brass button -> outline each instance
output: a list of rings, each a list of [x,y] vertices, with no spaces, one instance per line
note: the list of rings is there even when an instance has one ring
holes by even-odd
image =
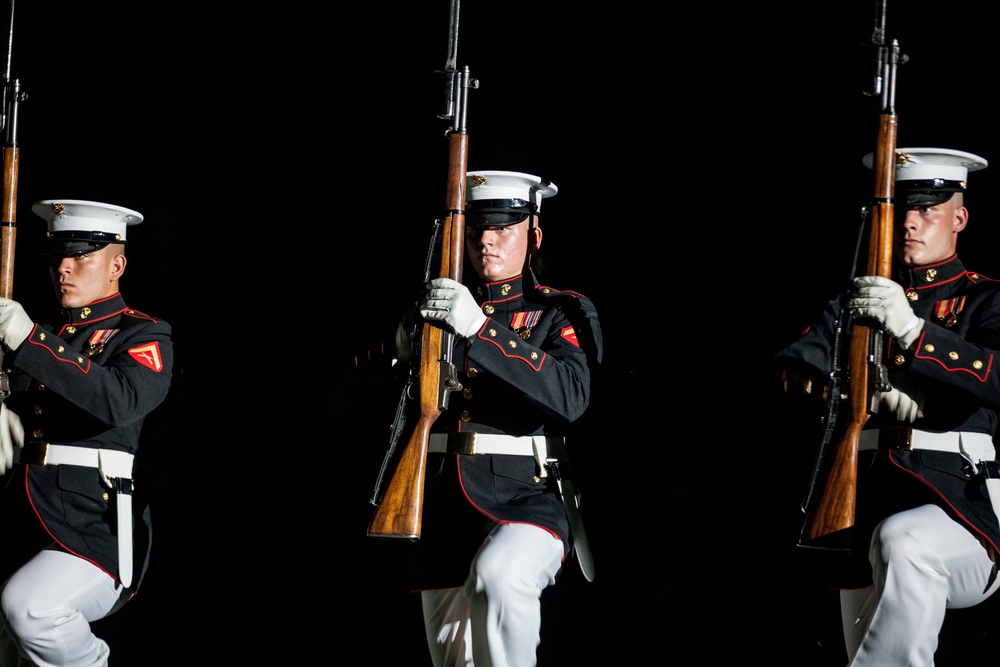
[[[102,498],[104,501],[108,501],[109,497],[109,495],[107,492],[103,492],[102,494]]]
[[[496,329],[490,328],[487,332],[490,337],[496,337],[497,333]]]
[[[953,360],[953,361],[958,359],[959,357],[958,353],[953,351],[948,353],[948,355],[949,359]]]
[[[977,360],[972,363],[973,368],[978,369],[976,370],[982,369],[984,363],[978,360]]]
[[[466,370],[466,373],[467,377],[474,378],[478,373],[478,369],[474,367],[471,367]]]
[[[918,293],[914,290],[907,290],[906,295],[907,299],[911,302],[916,302],[919,298]]]
[[[44,332],[40,332],[42,333],[39,333],[39,340],[43,340],[42,341],[46,340],[46,335]]]
[[[905,357],[902,355],[895,355],[893,360],[895,365],[898,366],[903,365],[905,362]]]
[[[511,340],[507,342],[508,346],[508,347],[512,349],[517,348],[518,344],[515,340]]]
[[[65,350],[64,346],[61,345],[57,347],[57,351],[62,354]]]
[[[74,334],[76,331],[76,327],[71,325],[66,328],[66,332],[70,334]]]
[[[935,349],[934,345],[930,343],[924,346],[925,351],[929,353],[934,353]]]
[[[463,389],[463,397],[466,399],[471,399],[473,395],[473,390],[467,387]]]
[[[538,483],[542,480],[541,479],[538,475],[532,477],[533,482]]]
[[[471,415],[468,410],[464,410],[461,414],[460,418],[464,422],[469,422],[471,419]]]
[[[41,428],[35,428],[33,431],[33,437],[37,439],[42,439],[44,436],[44,430]]]
[[[40,415],[44,412],[43,411],[42,407],[39,405],[35,405],[34,408],[34,414],[36,415]]]
[[[538,356],[538,353],[533,351],[529,355],[532,360],[537,360]]]
[[[483,307],[483,312],[488,315],[492,315],[494,313],[495,309],[493,305],[489,304],[488,304]]]

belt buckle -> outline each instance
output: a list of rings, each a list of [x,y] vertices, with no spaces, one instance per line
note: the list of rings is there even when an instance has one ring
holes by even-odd
[[[464,433],[454,433],[448,434],[448,438],[447,451],[450,453],[466,455],[471,455],[476,453],[476,432],[468,432]]]
[[[48,448],[49,442],[34,440],[25,444],[20,453],[20,461],[23,463],[34,463],[40,465],[47,465]]]
[[[908,451],[912,451],[913,431],[911,427],[887,427],[880,429],[879,435],[879,442],[880,448],[893,449]]]

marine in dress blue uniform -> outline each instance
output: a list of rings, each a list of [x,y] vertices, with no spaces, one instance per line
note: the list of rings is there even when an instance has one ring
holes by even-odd
[[[142,222],[142,214],[119,206],[80,200],[45,200],[31,208],[48,222],[52,278],[58,295],[86,283],[80,271],[66,268],[77,262],[107,262],[105,273],[96,281],[99,298],[79,303],[61,296],[62,323],[35,324],[16,301],[0,300],[0,335],[4,336],[3,362],[12,391],[3,404],[5,420],[0,424],[13,446],[15,466],[5,476],[3,527],[18,527],[7,540],[19,560],[6,559],[4,577],[11,575],[10,566],[17,568],[2,590],[4,621],[0,647],[0,665],[107,665],[109,647],[90,632],[89,623],[115,611],[137,591],[146,567],[151,540],[150,510],[143,498],[141,479],[134,479],[134,459],[145,417],[164,401],[170,387],[173,356],[170,325],[156,317],[130,307],[116,287],[125,262],[122,249],[128,227]]]
[[[851,665],[932,664],[946,609],[976,605],[998,589],[996,561],[1000,539],[1000,490],[993,439],[1000,410],[1000,282],[964,266],[956,251],[957,235],[965,228],[969,215],[964,203],[968,172],[986,168],[986,160],[970,153],[938,148],[904,148],[897,151],[895,206],[897,238],[893,279],[860,277],[846,303],[852,317],[884,329],[883,359],[892,389],[880,393],[880,410],[870,418],[860,440],[857,512],[853,541],[858,569],[841,593],[845,638]],[[832,369],[831,353],[837,302],[833,302],[799,339],[777,355],[789,392],[816,391]]]
[[[451,395],[448,408],[435,422],[430,441],[421,538],[415,545],[413,589],[423,591],[425,622],[434,665],[533,666],[539,639],[541,590],[552,583],[575,542],[558,478],[569,478],[564,443],[567,426],[582,416],[590,403],[592,373],[601,360],[603,343],[596,308],[590,299],[576,292],[540,284],[528,263],[540,243],[539,215],[542,199],[556,194],[557,186],[536,176],[519,172],[483,171],[467,174],[466,253],[476,271],[464,271],[466,286],[447,279],[432,280],[419,312],[428,321],[456,334],[453,358],[463,390]],[[505,271],[489,265],[504,252],[491,249],[495,239],[516,235],[521,245],[518,264]]]

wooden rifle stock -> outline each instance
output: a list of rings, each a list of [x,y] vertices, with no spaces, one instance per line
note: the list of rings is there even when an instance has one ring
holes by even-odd
[[[414,430],[397,464],[389,484],[369,525],[368,536],[417,540],[421,533],[426,467],[431,426],[447,407],[451,392],[463,389],[451,359],[454,336],[425,322],[422,326],[419,369],[419,418]],[[451,0],[449,46],[444,73],[447,77],[445,88],[445,110],[437,116],[453,121],[448,132],[449,144],[446,208],[448,212],[442,231],[439,277],[446,277],[461,282],[464,259],[466,182],[468,165],[468,136],[466,125],[468,90],[478,87],[478,81],[471,78],[468,66],[459,70],[456,66],[460,0]]]
[[[882,335],[881,331],[859,324],[853,324],[850,334],[847,387],[848,403],[848,420],[839,440],[823,490],[803,529],[802,542],[804,546],[825,546],[840,547],[847,543],[843,539],[855,522],[858,450],[861,432],[872,414],[878,410],[878,387],[882,381],[872,366],[880,367],[881,360],[872,354],[872,348],[881,349],[873,341]],[[873,210],[866,275],[891,276],[894,207],[892,202],[895,178],[897,119],[893,111],[880,115],[878,142],[874,157],[876,205]]]
[[[10,1],[10,18],[3,95],[2,121],[0,127],[5,133],[3,152],[2,216],[0,223],[0,296],[12,299],[14,271],[14,255],[16,243],[16,209],[19,163],[19,150],[17,144],[18,103],[25,97],[21,91],[19,82],[11,76],[14,9],[14,0]]]
[[[2,220],[0,224],[0,296],[12,299],[14,270],[14,255],[16,244],[16,206],[19,160],[18,147],[8,145],[3,148],[3,187]]]
[[[0,128],[5,132],[5,140],[3,150],[3,174],[0,231],[0,296],[12,299],[14,274],[16,238],[16,210],[19,164],[19,149],[17,145],[17,128],[19,103],[27,97],[20,89],[20,82],[11,76],[14,10],[14,0],[11,0],[5,76],[3,84],[2,121]],[[10,394],[9,379],[6,373],[0,367],[0,402]],[[0,364],[3,359],[3,353],[0,349]]]
[[[420,407],[418,422],[401,456],[385,493],[369,525],[367,534],[372,537],[420,539],[427,455],[431,427],[446,406],[450,392],[462,389],[450,360],[453,336],[425,322],[422,327],[421,352],[419,377]],[[468,160],[468,135],[464,132],[452,132],[449,136],[449,167],[447,205],[450,212],[443,227],[439,276],[461,281],[464,258],[466,176]]]

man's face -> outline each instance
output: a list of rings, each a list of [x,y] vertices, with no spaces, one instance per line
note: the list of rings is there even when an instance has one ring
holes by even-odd
[[[119,254],[113,244],[88,254],[54,257],[50,260],[50,276],[61,308],[77,308],[117,293],[119,276],[124,265],[124,256]]]
[[[523,271],[529,248],[529,218],[519,223],[501,227],[466,227],[466,251],[479,277],[486,281],[497,281],[515,277]]]
[[[947,259],[956,253],[958,232],[965,228],[968,212],[957,195],[950,200],[934,206],[919,206],[911,207],[897,213],[897,260],[907,266],[922,266]]]

